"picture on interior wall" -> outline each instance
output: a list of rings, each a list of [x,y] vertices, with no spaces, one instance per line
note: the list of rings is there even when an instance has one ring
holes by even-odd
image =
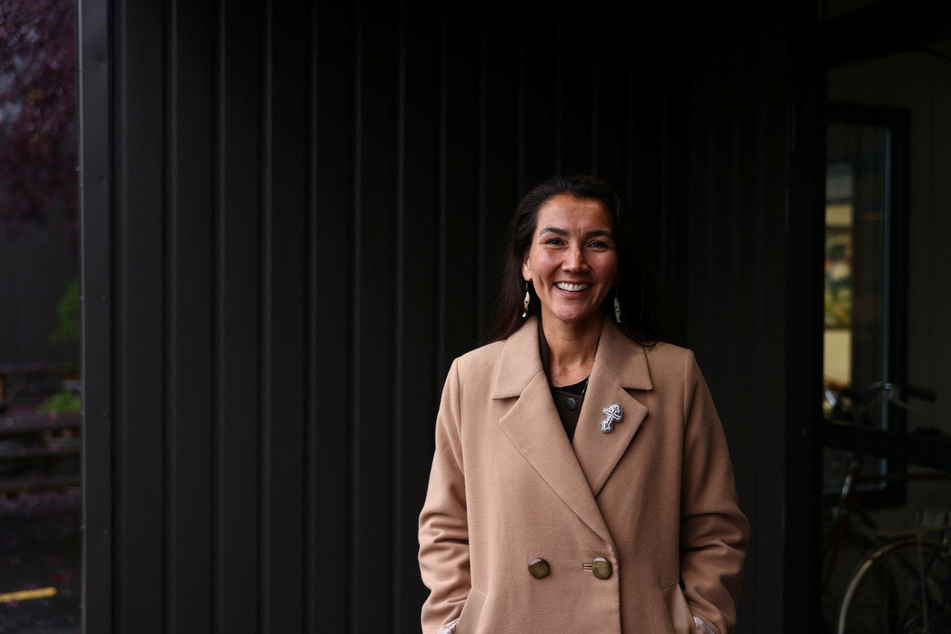
[[[827,227],[825,250],[825,327],[830,328],[849,328],[852,323],[852,236],[850,228]]]

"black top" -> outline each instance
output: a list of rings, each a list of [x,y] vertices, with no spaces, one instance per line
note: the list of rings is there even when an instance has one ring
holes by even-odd
[[[573,437],[577,424],[584,399],[584,395],[589,378],[573,385],[560,387],[551,386],[550,371],[550,351],[539,320],[539,348],[541,358],[546,375],[549,379],[554,404],[570,441],[573,441]]]

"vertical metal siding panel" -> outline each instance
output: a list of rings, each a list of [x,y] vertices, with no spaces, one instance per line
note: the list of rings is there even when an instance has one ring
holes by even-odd
[[[486,38],[484,15],[480,7],[473,19],[471,28],[475,31],[478,54],[476,89],[478,95],[476,104],[477,118],[477,144],[476,204],[478,219],[478,240],[476,260],[477,280],[476,307],[476,330],[481,340],[485,333],[488,315],[488,307],[492,303],[486,301],[488,287],[492,284],[487,282],[487,243],[486,223],[488,212],[486,205],[486,135],[488,114],[486,110],[487,85],[486,52],[488,45]]]
[[[655,255],[658,277],[673,310],[676,300],[673,294],[674,290],[682,296],[682,287],[673,283],[671,279],[676,260],[670,256],[673,221],[678,208],[671,205],[671,174],[677,172],[673,162],[676,157],[671,155],[671,121],[673,117],[671,98],[672,84],[683,83],[683,78],[671,78],[671,67],[675,62],[676,54],[672,46],[662,53],[656,64],[657,79],[655,101],[658,110],[655,154],[656,168],[656,206],[653,238],[657,247]],[[667,38],[671,20],[670,10],[663,10],[655,26],[656,32],[662,40]],[[633,106],[635,81],[629,72],[627,77],[628,87],[626,96]],[[630,12],[628,23],[633,22]],[[629,162],[634,158],[627,156]]]
[[[294,42],[297,35],[291,25],[300,18],[296,11],[288,16],[281,11],[287,6],[270,4],[266,19],[266,77],[264,95],[264,149],[263,198],[264,218],[262,236],[263,263],[262,294],[263,333],[262,348],[262,386],[263,512],[261,516],[262,588],[261,628],[268,631],[283,631],[300,629],[302,616],[301,576],[303,471],[301,447],[304,437],[302,421],[304,363],[300,343],[303,333],[302,277],[303,273],[303,163],[306,153],[297,128],[293,140],[288,129],[302,125],[303,115],[298,83],[289,79],[293,71],[283,67],[287,60],[288,41]]]
[[[727,305],[731,306],[729,338],[732,344],[727,363],[729,378],[724,426],[731,452],[744,459],[735,461],[738,495],[746,503],[745,512],[756,515],[756,490],[765,480],[748,469],[754,464],[763,425],[755,424],[766,414],[757,408],[763,403],[758,397],[762,394],[761,372],[750,373],[748,368],[755,367],[756,351],[781,321],[765,321],[756,320],[761,266],[749,266],[756,260],[758,229],[761,217],[768,215],[783,216],[782,200],[778,207],[770,200],[760,200],[758,184],[767,177],[782,187],[782,173],[767,174],[762,163],[762,149],[768,140],[759,125],[759,111],[765,100],[761,89],[768,74],[760,75],[758,65],[749,58],[760,58],[755,44],[760,34],[745,27],[741,21],[734,29],[731,40],[736,43],[730,62],[729,74],[733,82],[732,97],[734,113],[730,122],[733,142],[733,174],[730,181],[735,208],[731,221],[732,231],[730,266],[731,288]],[[753,592],[745,594],[749,598],[741,608],[749,615],[755,614],[757,595]],[[763,236],[776,248],[780,247],[775,236]],[[748,587],[755,587],[756,576],[747,576]],[[755,548],[749,557],[754,564],[759,553]],[[757,6],[749,6],[750,13],[756,16]]]
[[[521,1],[517,3],[518,18],[514,20],[512,30],[514,34],[513,40],[515,53],[512,57],[515,79],[515,89],[513,103],[516,109],[514,138],[516,142],[515,183],[515,190],[518,196],[522,196],[525,188],[524,167],[525,140],[524,135],[525,105],[525,38],[523,37],[525,17],[528,11],[525,7],[525,3]]]
[[[786,411],[782,417],[777,417],[777,404],[784,401],[792,375],[786,375],[786,366],[772,361],[786,356],[787,316],[785,303],[795,296],[776,291],[788,282],[785,256],[790,250],[785,222],[789,212],[787,192],[794,191],[790,174],[787,113],[794,81],[789,75],[789,6],[767,8],[748,1],[744,11],[760,29],[746,23],[747,51],[736,72],[749,105],[743,109],[744,121],[756,139],[755,151],[746,150],[751,177],[742,187],[748,197],[746,219],[755,219],[756,227],[747,227],[741,260],[759,264],[753,272],[742,262],[738,265],[745,273],[737,287],[755,289],[745,299],[747,313],[737,339],[748,329],[757,334],[749,346],[737,347],[740,354],[737,371],[743,373],[750,367],[758,369],[752,378],[752,390],[738,390],[738,418],[746,423],[734,425],[730,432],[731,448],[744,459],[735,461],[739,495],[746,505],[748,514],[758,522],[758,530],[772,542],[791,534],[807,533],[810,515],[818,522],[818,514],[790,512],[782,501],[783,478],[800,478],[800,465],[811,471],[809,456],[803,455],[788,467],[780,460],[762,458],[782,455],[786,429],[795,423]],[[773,578],[778,570],[784,570],[784,579],[788,573],[779,549],[757,548],[754,543],[747,568],[747,588],[755,588],[741,608],[745,631],[759,631],[770,627],[765,614],[783,614],[782,594],[791,590],[764,590],[763,579]],[[811,559],[807,549],[795,548],[803,560]],[[813,623],[811,628],[793,627],[789,631],[813,630],[818,624]],[[779,419],[783,423],[761,424]],[[812,510],[813,497],[806,506]],[[788,627],[788,612],[783,620]]]
[[[733,238],[730,246],[731,296],[727,304],[731,306],[730,340],[732,349],[728,358],[729,380],[724,426],[731,453],[739,458],[734,461],[738,494],[751,518],[757,515],[757,488],[775,486],[779,479],[760,478],[751,468],[762,453],[760,445],[765,425],[757,422],[768,420],[769,410],[761,407],[772,399],[760,398],[769,393],[761,380],[765,373],[761,371],[751,373],[748,369],[756,367],[757,350],[768,340],[779,341],[775,330],[781,326],[782,316],[764,321],[757,319],[757,305],[760,293],[759,284],[768,282],[759,276],[763,266],[757,258],[759,227],[763,216],[783,217],[783,198],[761,200],[759,183],[765,181],[772,184],[771,191],[785,188],[783,172],[768,173],[763,164],[763,148],[773,131],[762,129],[759,124],[759,112],[765,99],[761,87],[767,83],[769,73],[760,74],[757,65],[749,57],[759,58],[756,42],[760,34],[741,25],[733,34],[733,41],[738,43],[731,60],[734,110],[731,123],[734,142],[733,173],[731,185],[736,208],[731,221]],[[745,620],[753,621],[759,596],[755,592],[747,592],[741,605]],[[780,235],[762,236],[775,249],[782,251]],[[762,551],[754,547],[746,570],[752,570]],[[747,573],[747,588],[757,587],[757,576]],[[758,7],[750,6],[749,11],[755,16]],[[779,436],[775,426],[771,434]],[[770,493],[775,500],[777,495],[775,490]],[[769,280],[773,286],[779,280]]]
[[[438,96],[438,39],[427,36],[439,29],[436,11],[409,11],[404,3],[400,21],[400,131],[398,222],[397,234],[395,304],[393,408],[394,434],[391,452],[394,461],[392,565],[390,632],[418,631],[421,605],[427,594],[421,582],[417,561],[418,543],[417,531],[418,517],[424,498],[433,451],[433,430],[442,376],[437,376],[435,361],[437,253],[436,247]]]
[[[747,513],[757,521],[757,532],[770,536],[782,535],[785,513],[776,490],[777,483],[783,482],[783,461],[774,458],[782,455],[784,442],[777,416],[778,405],[787,391],[786,367],[775,362],[786,354],[784,336],[786,332],[786,294],[778,291],[786,277],[785,255],[789,248],[784,214],[777,211],[786,207],[785,192],[774,184],[787,178],[786,111],[774,105],[783,95],[770,95],[768,101],[760,101],[756,121],[762,140],[759,148],[756,205],[762,211],[758,216],[751,260],[757,262],[754,303],[755,321],[764,333],[753,344],[751,367],[757,368],[752,394],[753,414],[753,430],[737,428],[736,438],[746,437],[736,452],[742,458],[735,461],[739,493],[747,505]],[[783,567],[780,549],[764,548],[755,550],[746,569],[746,587],[756,589],[746,594],[750,599],[740,606],[740,616],[747,625],[745,631],[761,631],[770,626],[765,615],[783,613],[779,593],[758,590]],[[771,75],[775,67],[764,62],[762,72]]]
[[[311,195],[313,199],[309,237],[310,278],[307,287],[310,294],[310,399],[307,412],[311,434],[308,441],[310,463],[308,495],[307,590],[310,600],[308,632],[349,632],[350,592],[355,574],[351,565],[350,500],[352,495],[350,433],[350,400],[352,365],[353,319],[350,309],[356,281],[354,277],[352,231],[355,224],[352,191],[355,165],[354,122],[355,32],[353,6],[345,3],[317,3],[315,10],[316,49],[313,76],[316,98],[313,108]]]
[[[702,338],[702,332],[698,332],[701,321],[697,317],[707,310],[702,275],[695,273],[706,270],[702,260],[702,245],[697,239],[697,234],[705,225],[705,219],[708,214],[711,175],[710,166],[713,153],[712,113],[708,110],[691,111],[690,134],[689,206],[690,210],[686,217],[687,235],[685,254],[687,274],[686,294],[689,298],[690,312],[683,325],[685,344],[700,356],[704,354],[696,345]],[[708,101],[712,80],[709,35],[701,30],[691,48],[692,56],[696,61],[690,76],[690,94],[697,101]],[[705,18],[697,12],[696,22],[703,23]]]
[[[784,365],[768,361],[783,358],[785,326],[784,264],[787,177],[785,112],[788,101],[784,63],[787,53],[784,17],[741,0],[712,13],[708,7],[698,7],[698,24],[705,35],[693,57],[703,61],[695,68],[693,96],[707,108],[697,109],[692,126],[695,149],[691,193],[698,227],[690,231],[690,333],[722,418],[733,458],[741,503],[760,538],[754,539],[748,561],[748,580],[741,605],[740,632],[758,631],[782,619],[778,588],[760,582],[764,570],[772,577],[783,574],[782,560],[776,552],[757,545],[783,540],[782,462],[774,459],[766,466],[757,457],[781,454],[785,420],[778,408],[784,397]]]
[[[260,456],[261,306],[261,246],[259,242],[261,187],[261,133],[263,116],[260,99],[262,87],[264,11],[260,4],[219,3],[219,49],[217,121],[217,192],[215,320],[215,395],[214,606],[214,631],[223,634],[242,630],[259,622],[260,564]]]
[[[355,539],[352,564],[356,573],[353,586],[351,628],[356,631],[374,631],[390,612],[391,543],[378,537],[392,534],[390,487],[393,466],[389,452],[393,437],[392,414],[393,326],[390,318],[393,310],[393,257],[395,173],[393,168],[396,137],[393,115],[396,111],[397,72],[396,6],[363,11],[359,19],[361,23],[362,63],[358,88],[360,92],[358,112],[360,133],[357,140],[358,204],[356,211],[359,227],[355,233],[357,265],[355,322],[358,334],[353,352],[356,369],[352,408],[345,424],[350,425],[355,453],[353,467],[353,534]]]
[[[308,49],[306,10],[303,2],[282,2],[272,4],[270,21],[271,85],[267,95],[270,138],[265,150],[270,155],[266,204],[269,212],[267,286],[269,291],[264,309],[267,315],[267,398],[264,402],[267,439],[266,474],[268,507],[263,519],[267,527],[264,546],[268,563],[267,608],[263,629],[272,632],[301,631],[303,621],[303,532],[304,454],[305,352],[302,344],[304,336],[306,182],[307,140],[303,132],[307,127],[307,56],[300,53]]]
[[[512,63],[519,55],[518,25],[515,20],[498,20],[490,7],[483,4],[480,17],[486,42],[485,67],[485,94],[484,98],[486,115],[484,175],[485,235],[486,267],[484,272],[490,283],[485,286],[484,306],[490,315],[499,290],[500,268],[508,224],[521,194],[518,178],[519,170],[519,66]]]
[[[717,83],[710,86],[713,101],[711,129],[715,143],[709,156],[711,182],[716,185],[709,201],[708,231],[705,244],[707,273],[706,304],[709,309],[702,315],[704,340],[698,343],[705,352],[701,362],[718,408],[731,451],[738,463],[757,450],[746,443],[736,442],[739,437],[753,438],[751,431],[757,424],[746,402],[750,390],[749,369],[744,358],[751,345],[763,335],[762,330],[747,319],[752,310],[751,300],[754,296],[746,276],[749,251],[752,246],[744,230],[760,211],[753,207],[745,182],[753,166],[749,159],[754,157],[758,140],[753,129],[751,138],[747,125],[751,100],[755,103],[756,95],[744,94],[744,86],[751,80],[746,71],[746,58],[749,53],[749,33],[734,13],[715,16],[717,30],[730,45],[721,47],[713,58],[711,72]],[[750,498],[744,495],[744,511],[752,514],[755,510],[749,506]]]
[[[261,133],[262,164],[261,169],[261,217],[260,232],[261,266],[260,287],[261,303],[260,374],[259,396],[260,410],[259,444],[261,453],[260,474],[261,500],[259,541],[257,545],[260,561],[259,621],[256,625],[258,630],[267,631],[273,609],[273,587],[274,565],[272,548],[273,538],[273,495],[275,484],[273,476],[273,422],[270,418],[269,406],[273,397],[272,391],[274,378],[273,355],[271,350],[274,326],[273,295],[274,244],[273,237],[274,210],[273,203],[273,132],[274,82],[273,53],[274,45],[273,2],[269,1],[265,3],[263,60],[264,72],[261,97],[262,103],[263,123]]]
[[[695,61],[691,47],[670,47],[664,54],[658,71],[661,95],[660,102],[660,137],[657,152],[659,186],[658,199],[660,217],[656,235],[661,245],[659,253],[659,275],[670,300],[676,342],[683,342],[688,315],[692,314],[690,295],[688,291],[689,241],[690,187],[685,185],[691,172],[690,131],[690,116],[691,68]],[[669,10],[664,12],[661,22],[662,39],[670,40],[681,27],[676,17]],[[651,213],[648,208],[641,213]]]
[[[555,130],[556,126],[555,107],[556,68],[552,62],[554,44],[539,47],[538,42],[549,42],[550,34],[556,32],[555,12],[533,13],[523,25],[524,64],[522,68],[522,80],[524,84],[522,134],[524,140],[523,185],[526,190],[549,178],[554,172],[556,161]],[[582,90],[585,96],[590,96],[590,82],[584,81]]]
[[[353,164],[352,201],[353,224],[351,236],[351,268],[353,273],[354,291],[350,296],[350,307],[352,326],[349,354],[350,358],[350,378],[348,411],[352,420],[357,420],[364,415],[360,400],[361,375],[362,370],[360,350],[363,341],[360,284],[363,279],[363,269],[361,235],[364,219],[363,195],[364,111],[366,98],[365,89],[366,39],[363,3],[358,1],[355,15],[354,114]],[[362,527],[360,521],[359,497],[361,493],[360,469],[364,466],[361,459],[361,450],[356,425],[348,426],[349,470],[347,474],[350,483],[348,513],[350,538],[348,552],[348,560],[353,563],[348,580],[348,627],[354,631],[361,621],[359,612],[364,605],[358,599],[365,579],[361,574],[359,555],[362,546],[359,531]]]
[[[711,391],[717,400],[721,417],[728,421],[735,420],[734,401],[729,397],[733,384],[730,365],[733,355],[734,338],[731,331],[735,307],[735,281],[731,276],[731,262],[735,250],[732,218],[736,211],[735,192],[732,187],[737,149],[733,138],[733,119],[736,105],[731,98],[736,86],[736,78],[731,72],[732,59],[737,49],[735,21],[725,20],[720,25],[721,31],[733,45],[721,47],[715,58],[717,84],[715,90],[714,122],[715,148],[711,166],[711,182],[715,183],[706,232],[702,237],[707,267],[707,283],[704,289],[708,310],[705,315],[704,340],[700,343],[707,353],[703,360],[708,364],[714,364],[717,371],[708,377]]]
[[[404,336],[406,327],[405,302],[406,279],[405,274],[406,239],[406,171],[407,167],[406,140],[407,78],[406,74],[407,42],[406,0],[401,0],[395,28],[397,32],[397,74],[395,131],[396,135],[395,175],[393,281],[394,290],[393,307],[392,404],[393,421],[391,426],[393,433],[389,455],[392,465],[392,477],[390,485],[391,513],[391,543],[389,564],[393,572],[389,580],[390,607],[389,620],[391,631],[400,631],[401,602],[404,561],[403,545],[406,533],[403,515],[405,498],[402,494],[405,465],[403,459],[406,417],[403,412],[405,380],[403,369],[406,352]]]
[[[770,379],[785,389],[785,432],[782,437],[766,436],[760,446],[765,455],[784,456],[781,472],[771,464],[766,468],[781,474],[784,482],[783,520],[770,510],[780,505],[763,492],[761,517],[784,536],[783,553],[774,559],[784,570],[785,592],[768,595],[756,605],[762,631],[764,613],[784,613],[786,631],[817,631],[822,627],[819,611],[819,578],[822,520],[814,506],[821,493],[821,440],[813,423],[821,418],[822,335],[823,331],[822,285],[824,248],[825,121],[819,107],[824,101],[825,74],[816,45],[818,27],[808,3],[789,2],[783,4],[786,30],[785,62],[791,82],[773,87],[786,91],[787,110],[770,112],[772,127],[791,128],[789,138],[772,138],[775,145],[782,143],[787,162],[775,168],[788,176],[788,210],[784,220],[785,260],[777,262],[775,253],[769,260],[771,268],[784,273],[786,303],[775,309],[785,316],[784,376],[770,364]],[[767,578],[772,561],[764,556],[757,567],[759,579]],[[778,156],[778,149],[768,155]]]
[[[720,84],[726,81],[722,69],[724,50],[729,53],[729,47],[716,47],[712,33],[705,38],[703,53],[707,62],[703,85],[704,93],[701,98],[709,103],[709,107],[701,112],[705,115],[704,128],[700,134],[703,146],[701,171],[703,175],[701,196],[696,208],[701,214],[697,222],[692,223],[693,230],[690,241],[690,252],[693,260],[692,265],[698,284],[693,287],[693,297],[700,302],[694,305],[692,336],[689,343],[696,351],[702,367],[706,367],[704,362],[715,363],[718,358],[716,345],[721,337],[716,321],[718,307],[717,297],[720,292],[728,292],[728,288],[720,288],[717,252],[713,247],[718,244],[729,244],[719,241],[719,230],[723,206],[729,203],[723,193],[723,165],[728,163],[727,150],[724,146],[722,121],[730,112],[718,90],[725,87]],[[714,396],[718,393],[721,381],[725,381],[720,372],[716,372],[707,378]],[[713,19],[706,15],[703,19]]]
[[[604,21],[600,57],[603,66],[600,72],[605,78],[602,122],[599,131],[599,173],[627,193],[627,201],[636,225],[643,234],[654,259],[669,256],[657,248],[662,232],[664,215],[661,206],[661,182],[660,138],[663,133],[662,88],[661,76],[656,66],[642,62],[656,53],[654,34],[658,29],[657,11],[632,6],[629,20]],[[613,77],[626,77],[628,81],[616,81]],[[685,289],[671,289],[676,293],[683,293]],[[621,108],[627,108],[627,120]]]
[[[724,345],[719,352],[723,365],[725,382],[721,390],[721,399],[725,401],[721,414],[727,422],[724,426],[728,442],[735,440],[733,433],[742,414],[741,392],[743,387],[738,383],[741,347],[734,344],[742,337],[756,341],[760,333],[742,318],[749,310],[750,285],[745,283],[740,267],[742,251],[750,244],[742,238],[744,219],[755,215],[758,210],[746,205],[746,191],[743,184],[751,167],[749,159],[755,157],[756,138],[748,138],[746,124],[749,116],[750,98],[755,103],[756,96],[748,94],[743,88],[750,78],[743,75],[743,56],[741,49],[748,45],[749,34],[734,20],[729,31],[731,40],[735,43],[726,61],[725,73],[729,79],[731,114],[722,122],[724,138],[729,139],[728,161],[729,173],[721,177],[722,189],[729,199],[725,215],[718,224],[722,231],[712,248],[723,252],[722,269],[725,285],[721,286],[721,299],[727,299],[718,316],[718,330],[727,336],[728,345]]]
[[[446,200],[445,229],[446,252],[443,293],[445,298],[445,344],[447,352],[446,362],[472,348],[478,340],[477,293],[479,287],[477,266],[479,245],[478,194],[476,186],[478,181],[478,115],[476,90],[478,86],[478,30],[469,26],[478,24],[477,7],[470,3],[460,3],[449,7],[447,30],[451,34],[446,43],[445,97],[446,101],[445,142]]]
[[[116,56],[115,217],[116,255],[114,300],[116,304],[114,458],[116,471],[115,544],[115,627],[117,631],[162,632],[164,627],[165,585],[164,487],[165,409],[164,392],[165,342],[164,215],[165,89],[165,16],[161,8],[129,2],[116,4]]]
[[[438,254],[437,277],[435,292],[437,299],[437,328],[436,332],[437,350],[436,368],[439,374],[445,374],[452,360],[447,351],[447,261],[449,250],[446,241],[447,229],[448,195],[447,155],[449,142],[447,133],[448,121],[449,15],[448,3],[442,2],[440,6],[438,61],[439,59],[439,82],[437,88],[439,102],[438,111],[438,181],[437,185],[438,203],[436,246]]]
[[[82,627],[85,632],[108,632],[113,630],[113,580],[115,576],[113,551],[115,540],[113,484],[116,472],[114,466],[113,429],[115,420],[113,379],[114,325],[112,196],[115,185],[110,178],[114,139],[111,117],[115,105],[110,96],[110,72],[115,60],[111,58],[113,40],[109,28],[109,7],[106,0],[88,0],[80,6],[78,35],[80,155],[80,198],[81,302],[83,402],[83,547],[82,558],[83,596]]]
[[[591,79],[589,102],[592,114],[591,121],[591,134],[589,156],[589,163],[590,167],[586,170],[593,174],[600,174],[600,143],[601,139],[597,132],[601,118],[601,101],[603,97],[601,86],[601,81],[602,74],[600,65],[601,59],[601,47],[598,36],[601,29],[600,18],[600,6],[597,0],[591,4],[590,14],[593,24],[586,30],[592,39],[592,45],[590,49],[590,68],[588,73]]]
[[[555,143],[555,158],[550,174],[573,174],[591,171],[591,151],[593,136],[592,121],[595,117],[591,99],[578,99],[578,93],[590,93],[593,78],[588,71],[592,52],[588,22],[591,14],[587,11],[571,16],[559,11],[554,16],[553,42],[563,42],[566,36],[571,37],[571,50],[566,51],[564,46],[557,46],[549,52],[554,80],[552,84],[553,91],[554,123],[552,135]]]
[[[587,101],[590,134],[592,138],[585,169],[607,180],[623,193],[628,179],[627,124],[628,109],[636,104],[628,103],[626,76],[632,75],[632,68],[637,67],[632,54],[635,39],[627,36],[628,16],[633,9],[633,4],[625,12],[598,11],[589,27],[578,25],[591,35],[586,47],[591,50],[582,58],[598,67],[590,73],[596,82]],[[650,86],[649,99],[641,99],[647,102],[656,100],[656,87]],[[637,145],[640,151],[647,154],[653,143],[643,146]],[[658,128],[656,119],[652,122],[652,134],[657,135]],[[584,69],[580,69],[581,76],[587,74]],[[658,164],[655,157],[651,165]]]
[[[557,46],[555,51],[546,51],[552,58],[554,116],[551,121],[553,129],[548,135],[554,139],[554,160],[547,174],[541,175],[543,179],[555,174],[592,173],[598,131],[596,127],[598,118],[596,94],[600,88],[596,69],[591,68],[598,40],[591,12],[585,11],[573,16],[560,13],[554,16],[555,22],[554,28],[558,34],[552,43],[570,41],[570,46]],[[548,95],[541,94],[544,100]]]
[[[166,282],[167,301],[166,430],[166,499],[167,563],[166,590],[167,630],[177,632],[207,632],[211,630],[212,580],[212,436],[213,420],[212,399],[213,326],[212,315],[214,247],[213,70],[215,59],[212,3],[179,2],[172,2],[169,35],[170,90],[167,99],[170,121],[168,128]]]
[[[757,149],[756,161],[757,167],[756,180],[753,184],[754,204],[761,212],[756,215],[751,255],[752,260],[759,263],[754,272],[753,279],[754,296],[753,323],[764,325],[774,321],[782,314],[770,309],[776,292],[771,292],[773,279],[786,277],[782,268],[777,271],[769,254],[781,251],[775,248],[775,239],[783,233],[775,220],[780,215],[767,213],[766,209],[776,201],[770,200],[766,185],[768,179],[774,176],[775,154],[769,151],[776,148],[769,134],[771,127],[767,125],[769,114],[763,101],[758,101],[754,118],[758,133],[762,140]],[[778,469],[767,475],[771,463],[778,461],[763,460],[761,456],[770,455],[770,438],[776,438],[776,434],[765,434],[758,425],[752,439],[753,451],[744,461],[738,461],[735,468],[739,495],[758,504],[759,485],[756,475],[761,473],[764,481],[772,482],[783,477]],[[772,383],[776,370],[770,370],[769,360],[781,353],[781,349],[766,338],[755,341],[751,351],[751,367],[763,369],[755,375],[751,404],[755,419],[762,420],[772,407],[771,399],[766,395],[775,394],[782,381]],[[756,587],[769,576],[760,576],[762,569],[757,563],[769,558],[757,557],[754,564],[746,568],[746,582],[749,587]],[[741,606],[738,618],[753,620],[758,611],[758,593],[750,593],[752,600]],[[781,532],[781,515],[777,514],[767,530]],[[755,507],[748,510],[762,516]],[[764,64],[761,70],[768,72]]]

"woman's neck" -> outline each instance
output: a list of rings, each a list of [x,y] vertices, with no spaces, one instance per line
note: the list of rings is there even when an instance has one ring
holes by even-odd
[[[590,321],[586,324],[564,324],[556,320],[542,320],[543,333],[549,348],[549,378],[554,386],[559,387],[575,384],[582,381],[590,375],[593,365],[601,332],[602,323],[600,319]]]

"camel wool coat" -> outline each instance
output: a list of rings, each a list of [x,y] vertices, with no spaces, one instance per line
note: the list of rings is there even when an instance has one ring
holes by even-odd
[[[431,634],[458,620],[456,633],[693,633],[695,615],[719,634],[732,631],[750,528],[739,509],[725,436],[706,385],[691,351],[662,342],[647,348],[627,339],[606,317],[572,445],[558,416],[539,354],[537,322],[532,316],[511,338],[484,346],[455,360],[449,371],[436,424],[436,446],[427,496],[419,521],[419,560],[423,581],[432,592],[422,608],[422,632]],[[624,414],[612,433],[601,433],[602,407],[619,404]]]

